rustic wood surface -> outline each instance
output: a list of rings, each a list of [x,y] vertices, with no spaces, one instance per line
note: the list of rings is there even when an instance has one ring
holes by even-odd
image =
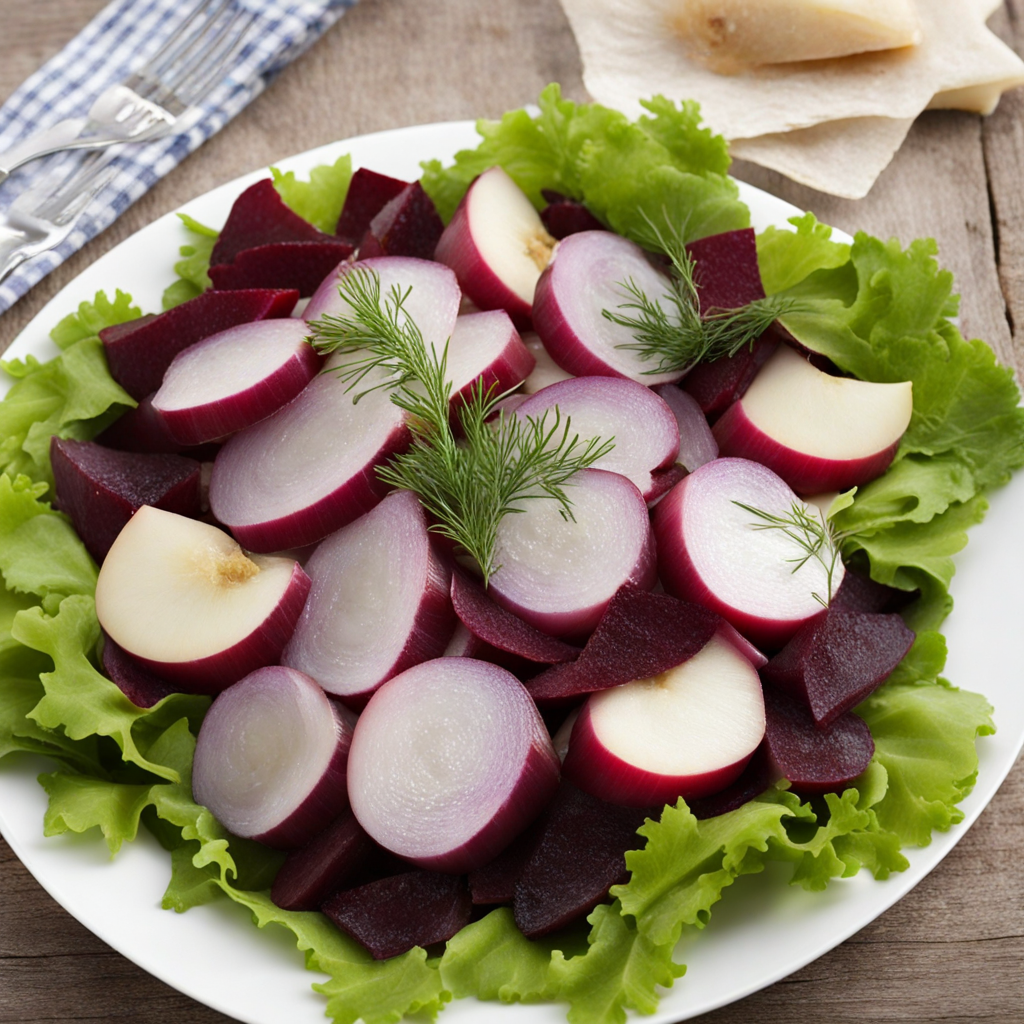
[[[585,99],[578,52],[557,0],[519,0],[499,5],[480,0],[364,0],[232,124],[160,183],[116,223],[0,318],[0,352],[54,294],[97,257],[152,220],[221,182],[300,150],[363,132],[433,121],[490,116],[534,99],[546,82],[561,81],[569,97]],[[895,907],[832,952],[773,987],[701,1019],[716,1024],[806,1021],[977,1021],[1020,1024],[1024,1016],[1024,763],[1019,763],[989,807],[945,861]],[[736,175],[798,204],[837,226],[908,240],[932,234],[963,295],[962,319],[966,334],[983,337],[1024,376],[1024,349],[1018,333],[1024,321],[1024,94],[1023,90],[1006,96],[990,119],[950,111],[925,114],[867,199],[855,203],[823,196],[749,164],[735,167]],[[0,839],[0,1024],[77,1020],[212,1024],[229,1019],[179,994],[115,953],[54,903]],[[103,7],[105,0],[0,0],[0,101]],[[1024,0],[1012,0],[991,23],[1020,52],[1024,46]]]

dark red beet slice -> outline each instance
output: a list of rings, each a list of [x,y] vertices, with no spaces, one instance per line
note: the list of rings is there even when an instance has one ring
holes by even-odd
[[[562,702],[634,680],[655,676],[682,663],[703,649],[722,623],[720,616],[697,605],[663,594],[656,594],[627,585],[617,592],[577,661],[546,670],[524,684],[537,702]]]
[[[882,613],[899,612],[917,597],[919,592],[899,590],[877,582],[852,570],[848,566],[838,590],[833,596],[830,607],[835,610],[858,612]]]
[[[468,879],[473,905],[491,905],[511,903],[514,897],[515,887],[539,841],[541,828],[544,816],[522,834],[494,860],[470,873]]]
[[[775,775],[766,744],[762,743],[751,758],[741,775],[730,785],[720,792],[707,797],[690,800],[688,804],[693,815],[699,820],[715,817],[738,808],[767,790],[774,780]]]
[[[192,518],[200,513],[200,463],[175,455],[140,454],[111,450],[96,443],[62,439],[55,436],[51,438],[50,453],[54,476],[57,507],[68,515],[86,547],[97,562],[101,562],[119,533],[137,509],[146,504]]]
[[[515,886],[513,909],[515,922],[526,937],[535,938],[556,930],[588,912],[606,897],[611,886],[628,880],[624,853],[643,845],[643,840],[635,833],[648,817],[660,814],[660,809],[626,808],[609,804],[582,792],[563,780],[553,803],[542,821],[536,846]]]
[[[340,929],[362,944],[375,959],[385,959],[399,955],[417,946],[426,946],[449,939],[471,920],[472,905],[465,877],[418,870],[367,883],[357,888],[336,893],[322,904],[321,911]]]
[[[242,323],[290,315],[299,297],[296,290],[251,289],[235,291],[208,291],[180,305],[151,318],[101,330],[99,335],[103,343],[111,375],[134,399],[141,400],[159,388],[166,370],[176,354],[204,338]]]
[[[140,401],[136,409],[129,409],[94,439],[105,447],[125,452],[137,452],[159,454],[180,454],[201,461],[212,461],[220,445],[211,443],[195,446],[183,446],[171,437],[162,418],[152,406],[153,394]]]
[[[433,203],[418,181],[406,187],[383,207],[373,218],[360,243],[359,259],[383,256],[405,256],[431,260],[444,227]]]
[[[451,589],[452,603],[456,614],[471,633],[493,647],[535,663],[556,664],[570,662],[579,656],[580,649],[541,632],[513,613],[498,606],[477,582],[464,572],[457,570],[453,573]]]
[[[330,273],[353,252],[353,246],[339,239],[330,239],[325,241],[297,241],[275,242],[245,250],[237,254],[233,262],[210,267],[209,274],[215,289],[230,290],[260,288],[285,288],[297,290],[301,297],[310,297]]]
[[[648,506],[652,507],[688,474],[684,466],[677,464],[664,469],[655,471],[652,475],[652,491],[648,499]]]
[[[827,615],[807,623],[761,671],[763,680],[805,702],[819,727],[827,726],[859,703],[879,686],[896,667],[913,644],[915,633],[907,627],[898,614],[882,614],[839,610],[833,607]]]
[[[695,270],[701,312],[705,315],[713,309],[732,309],[765,297],[757,260],[756,239],[753,229],[743,229],[710,236],[692,243],[686,248],[696,262]],[[753,345],[731,357],[695,367],[684,379],[681,386],[696,399],[707,416],[714,419],[745,392],[759,369],[774,351],[781,335],[773,328]]]
[[[275,879],[271,891],[271,899],[277,906],[287,910],[315,910],[332,892],[350,885],[370,861],[377,847],[357,822],[350,810],[346,810],[327,828],[304,846],[289,853]]]
[[[141,665],[104,633],[104,642],[102,656],[103,670],[107,677],[112,680],[132,703],[141,708],[151,708],[170,693],[179,692],[173,685],[157,676]]]
[[[237,255],[245,250],[278,242],[321,241],[332,239],[295,213],[284,203],[270,179],[263,179],[242,192],[235,201],[211,254],[211,266],[232,263]]]
[[[767,685],[764,689],[766,716],[766,745],[775,773],[789,779],[796,792],[811,795],[840,790],[865,771],[874,753],[874,743],[867,723],[851,712],[842,715],[827,728],[819,729],[806,706],[798,699],[787,695]]]
[[[562,197],[551,201],[540,213],[541,220],[551,235],[556,239],[560,240],[572,234],[592,230],[606,230],[606,228],[583,204],[573,200]]]
[[[733,356],[698,365],[686,375],[680,383],[681,387],[695,399],[711,424],[747,391],[758,371],[774,352],[779,343],[773,327],[754,342],[752,347],[745,348]]]
[[[388,202],[397,196],[409,183],[363,168],[354,171],[335,232],[336,235],[354,244],[358,243],[369,228],[372,220]]]

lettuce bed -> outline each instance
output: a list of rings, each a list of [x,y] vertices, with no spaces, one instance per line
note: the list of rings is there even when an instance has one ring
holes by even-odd
[[[842,246],[809,214],[759,236],[758,251],[766,290],[803,300],[785,325],[804,343],[864,380],[914,382],[914,416],[891,470],[858,492],[838,517],[846,558],[890,586],[921,593],[905,614],[918,639],[892,677],[857,709],[874,733],[877,755],[857,786],[806,804],[779,785],[736,811],[699,823],[681,801],[645,824],[627,861],[632,876],[580,926],[540,943],[523,939],[506,908],[495,910],[454,937],[439,956],[420,949],[379,964],[318,914],[280,911],[266,895],[281,855],[228,834],[191,796],[190,775],[195,736],[209,698],[173,694],[148,711],[136,708],[96,669],[99,631],[92,602],[97,570],[65,517],[51,508],[50,436],[90,439],[134,402],[108,375],[97,331],[141,315],[127,294],[99,295],[52,330],[62,354],[48,363],[14,360],[3,365],[15,382],[0,407],[0,736],[0,757],[17,750],[47,755],[58,768],[40,779],[50,799],[43,827],[48,835],[99,828],[112,853],[147,826],[170,853],[171,874],[163,906],[179,911],[225,897],[249,907],[257,924],[288,927],[309,967],[325,972],[326,1013],[339,1023],[396,1021],[408,1012],[434,1016],[453,996],[510,1001],[560,1000],[577,1024],[622,1022],[627,1008],[653,1012],[658,992],[685,972],[671,955],[684,930],[704,927],[727,886],[773,861],[790,863],[793,883],[815,891],[864,867],[879,879],[908,866],[901,847],[928,844],[933,829],[946,829],[963,818],[957,806],[975,782],[975,738],[993,732],[988,702],[941,679],[947,649],[938,628],[951,606],[952,556],[966,544],[966,528],[984,518],[987,493],[1024,463],[1024,417],[1013,378],[983,342],[965,340],[950,319],[957,311],[951,276],[937,267],[934,242],[918,240],[907,249],[863,235]],[[730,178],[725,143],[700,126],[698,108],[655,98],[635,124],[606,108],[571,104],[552,85],[542,94],[537,118],[519,110],[478,126],[484,141],[449,167],[425,163],[423,183],[447,219],[478,171],[500,162],[539,206],[544,188],[582,199],[609,225],[637,240],[649,241],[648,221],[683,225],[691,238],[746,225],[749,217]],[[279,192],[297,212],[330,231],[352,172],[345,157],[305,181],[274,173]],[[186,218],[195,241],[184,249],[164,306],[184,301],[208,286],[206,268],[215,233]]]

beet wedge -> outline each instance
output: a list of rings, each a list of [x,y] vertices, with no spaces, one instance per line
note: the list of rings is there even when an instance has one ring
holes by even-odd
[[[311,297],[327,274],[354,251],[352,246],[345,242],[328,236],[326,240],[308,241],[283,241],[270,243],[243,250],[237,254],[232,262],[210,266],[209,274],[214,288],[224,290],[263,288],[285,288],[297,290],[301,297]]]
[[[432,201],[417,181],[406,186],[383,207],[372,219],[360,242],[358,255],[362,259],[383,256],[402,256],[431,259],[444,230],[444,226]]]
[[[189,346],[209,336],[242,323],[291,315],[299,296],[297,291],[288,289],[246,289],[226,292],[209,291],[150,319],[101,330],[99,335],[103,343],[111,375],[133,397],[140,401],[160,387],[165,372],[175,356]]]
[[[762,679],[805,702],[819,727],[826,727],[862,701],[890,675],[909,650],[916,636],[898,614],[878,614],[839,610],[833,607],[826,616],[804,626],[762,670]]]
[[[535,938],[548,934],[585,915],[606,897],[611,886],[627,881],[626,852],[641,845],[637,832],[647,818],[660,815],[660,808],[624,808],[605,803],[564,781],[542,822],[536,845],[515,886],[513,908],[515,922],[526,937]]]
[[[120,531],[139,508],[148,505],[185,516],[198,516],[200,509],[200,465],[197,461],[175,455],[122,452],[106,448],[96,443],[62,439],[55,435],[51,438],[50,451],[55,483],[56,506],[68,516],[95,561],[102,562]]]
[[[345,809],[338,818],[301,848],[291,851],[275,877],[271,892],[271,898],[275,905],[283,909],[305,911],[316,910],[323,901],[336,890],[350,887],[373,857],[376,847],[349,810]]]
[[[269,177],[254,184],[241,193],[235,201],[211,254],[211,266],[232,263],[240,252],[258,247],[281,242],[338,242],[333,236],[325,234],[295,213],[284,203]]]
[[[386,204],[404,190],[409,183],[360,167],[353,173],[335,231],[337,236],[356,245],[370,227],[370,223]]]
[[[874,742],[867,724],[851,711],[843,714],[824,729],[818,728],[809,710],[800,700],[783,693],[771,686],[765,686],[764,691],[766,718],[765,744],[776,775],[789,779],[794,790],[801,794],[812,795],[841,790],[866,770],[874,752]]]
[[[605,614],[578,658],[569,664],[557,665],[525,682],[527,689],[539,704],[567,702],[587,694],[642,678],[655,676],[672,668],[701,651],[723,622],[718,615],[701,607],[665,594],[652,593],[633,586],[624,586],[615,594]]]
[[[580,654],[580,649],[539,631],[516,615],[493,602],[479,583],[462,570],[456,570],[452,575],[451,596],[455,613],[471,634],[498,650],[541,664],[559,664],[575,660]]]
[[[323,903],[320,909],[337,927],[363,945],[375,959],[382,960],[397,956],[419,946],[423,947],[446,941],[471,921],[472,905],[465,877],[418,870],[381,879],[347,891],[338,892]]]

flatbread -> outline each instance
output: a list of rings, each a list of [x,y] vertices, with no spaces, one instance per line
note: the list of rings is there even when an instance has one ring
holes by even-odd
[[[863,198],[899,149],[913,123],[913,118],[898,119],[870,117],[833,121],[788,133],[780,133],[733,141],[729,148],[733,156],[773,169],[806,186],[848,199]]]
[[[730,140],[789,132],[832,121],[875,117],[900,120],[915,117],[939,93],[975,89],[989,83],[1024,84],[1024,63],[984,25],[983,16],[991,0],[915,0],[922,31],[922,43],[915,47],[791,65],[771,65],[733,75],[720,75],[688,59],[680,42],[665,26],[675,0],[562,0],[580,47],[584,65],[584,84],[596,100],[634,116],[641,112],[639,99],[660,93],[674,99],[693,98],[700,102],[706,123]]]

